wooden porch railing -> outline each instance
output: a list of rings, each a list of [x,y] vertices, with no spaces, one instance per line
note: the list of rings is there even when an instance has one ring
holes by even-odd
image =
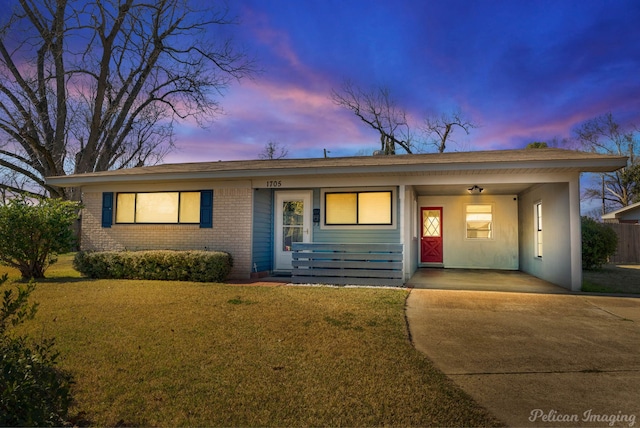
[[[292,255],[292,283],[315,283],[345,285],[350,284],[356,285],[403,286],[403,244],[359,244],[317,243],[294,243]]]

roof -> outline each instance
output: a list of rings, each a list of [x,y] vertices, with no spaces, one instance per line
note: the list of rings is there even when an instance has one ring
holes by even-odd
[[[488,172],[513,172],[534,170],[540,172],[610,172],[627,165],[627,157],[550,148],[536,149],[503,150],[441,153],[327,158],[227,161],[169,164],[46,178],[49,184],[64,187],[80,186],[100,183],[184,180],[203,179],[246,179],[273,176],[294,176],[333,175],[355,176],[360,175],[423,175],[443,173],[479,171]]]
[[[620,217],[625,214],[635,210],[640,210],[640,202],[639,202],[627,206],[623,208],[602,215],[602,219],[614,219]]]

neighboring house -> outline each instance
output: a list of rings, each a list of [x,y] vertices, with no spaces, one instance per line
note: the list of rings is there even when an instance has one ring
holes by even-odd
[[[640,224],[640,202],[638,202],[627,206],[618,210],[602,215],[603,222],[608,223],[619,223],[636,224]]]
[[[626,165],[627,158],[555,149],[514,150],[362,157],[262,160],[172,164],[48,178],[49,184],[66,187],[82,187],[81,247],[85,250],[200,249],[228,251],[234,258],[232,278],[249,278],[252,273],[290,272],[292,268],[292,247],[294,242],[394,244],[401,249],[401,283],[407,281],[419,267],[472,268],[520,270],[572,290],[580,290],[582,280],[579,177],[581,172],[610,172]]]

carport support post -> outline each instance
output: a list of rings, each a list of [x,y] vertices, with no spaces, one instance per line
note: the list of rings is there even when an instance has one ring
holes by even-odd
[[[569,181],[570,226],[571,252],[571,291],[580,291],[582,286],[582,241],[580,203],[580,196],[579,173],[577,173],[573,179]]]

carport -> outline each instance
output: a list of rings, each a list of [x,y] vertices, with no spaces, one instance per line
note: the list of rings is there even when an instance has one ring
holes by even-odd
[[[568,290],[523,272],[514,270],[472,269],[420,268],[405,285],[409,288],[422,289],[461,290],[538,293],[553,294],[563,294],[569,292]]]

